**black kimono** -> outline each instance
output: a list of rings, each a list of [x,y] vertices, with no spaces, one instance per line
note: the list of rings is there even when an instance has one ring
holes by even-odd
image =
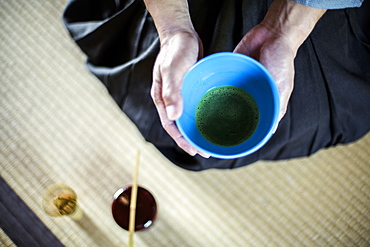
[[[359,18],[364,11],[365,5],[360,9],[329,10],[319,21],[311,34],[299,49],[295,61],[295,83],[286,114],[280,123],[276,132],[267,144],[258,151],[243,158],[227,160],[213,158],[205,159],[198,155],[194,157],[188,155],[179,148],[162,127],[155,107],[150,96],[150,90],[152,82],[152,70],[160,45],[154,22],[142,1],[128,0],[72,0],[67,6],[63,17],[66,26],[74,40],[86,54],[88,67],[105,85],[116,102],[134,123],[147,141],[152,143],[173,163],[186,169],[201,170],[212,168],[233,168],[245,166],[259,160],[278,160],[310,155],[322,148],[333,146],[339,143],[346,143],[354,141],[366,134],[370,128],[370,45]],[[205,55],[223,51],[232,51],[246,33],[263,19],[272,1],[256,0],[189,0],[190,13],[195,28],[203,42]]]

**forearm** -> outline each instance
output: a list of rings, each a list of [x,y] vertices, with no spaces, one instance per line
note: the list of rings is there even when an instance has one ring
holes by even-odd
[[[272,4],[262,23],[266,27],[274,32],[279,33],[286,37],[291,44],[294,49],[298,50],[299,46],[304,42],[315,26],[318,21],[326,11],[325,9],[319,9],[306,6],[295,2],[291,0],[275,0]]]
[[[144,0],[147,9],[153,18],[156,27],[161,41],[168,35],[179,30],[192,32],[194,29],[190,16],[188,6],[187,0]]]

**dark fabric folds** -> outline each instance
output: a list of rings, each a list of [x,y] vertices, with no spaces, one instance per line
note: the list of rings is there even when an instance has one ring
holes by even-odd
[[[277,132],[266,145],[254,154],[235,160],[209,159],[189,156],[180,150],[162,128],[155,108],[150,96],[150,90],[152,79],[152,70],[160,45],[155,26],[142,1],[126,0],[72,0],[68,5],[63,16],[66,27],[77,44],[86,53],[88,67],[105,85],[114,99],[124,112],[136,125],[146,140],[152,143],[169,159],[177,165],[190,170],[202,170],[212,168],[233,168],[245,166],[259,160],[277,160],[310,155],[323,148],[354,141],[367,133],[370,127],[370,54],[367,41],[360,38],[364,36],[356,18],[356,9],[338,10],[328,11],[318,23],[313,32],[300,48],[295,61],[295,86],[286,115],[280,123]],[[205,0],[189,0],[189,7],[193,23],[203,42],[205,55],[223,51],[232,51],[244,34],[261,21],[266,13],[272,1],[248,0],[213,1]]]
[[[64,246],[60,241],[41,220],[16,193],[0,175],[0,213],[1,217],[0,222],[0,227],[12,240],[15,246],[23,247],[24,246],[35,246],[46,247],[50,246],[57,247],[62,247]]]
[[[146,10],[143,2],[139,1],[93,1],[87,0],[85,1],[71,1],[68,5],[64,13],[64,21],[72,37],[88,57],[87,65],[91,72],[97,76],[105,85],[112,96],[117,103],[133,122],[138,125],[138,128],[146,138],[150,128],[154,120],[159,121],[154,105],[149,95],[152,78],[151,69],[147,69],[152,67],[159,49],[159,42],[156,30],[152,19]],[[164,132],[158,137],[158,141],[163,141]],[[171,139],[166,136],[167,142]]]

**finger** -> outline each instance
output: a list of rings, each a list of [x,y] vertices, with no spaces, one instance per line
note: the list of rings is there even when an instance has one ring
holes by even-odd
[[[191,156],[195,156],[197,154],[205,158],[209,158],[211,156],[210,155],[204,152],[198,150],[187,141],[182,135],[179,131],[175,123],[176,122],[173,122],[169,123],[164,127],[172,138],[173,138],[177,145]]]
[[[182,70],[177,69],[178,65],[178,59],[171,59],[168,64],[161,65],[162,83],[163,86],[162,91],[162,95],[164,106],[166,109],[167,117],[171,120],[176,120],[181,116],[182,112],[183,104],[181,94],[182,82],[185,71],[180,71]]]
[[[204,158],[208,158],[207,159],[211,157],[208,153],[202,152],[198,150],[198,154]]]
[[[244,36],[242,39],[235,48],[233,52],[236,53],[244,54],[245,55],[249,56],[250,54],[248,47],[247,40],[247,36]]]
[[[280,102],[280,106],[278,119],[279,123],[284,116],[285,116],[290,98],[292,92],[294,87],[294,67],[293,58],[278,59],[274,61],[271,54],[266,55],[264,54],[261,58],[261,62],[266,68],[274,79],[276,85],[279,93]],[[279,56],[282,58],[284,55]]]
[[[160,88],[153,86],[152,89],[152,97],[157,100],[154,100],[154,101],[163,127],[166,131],[176,143],[179,147],[192,156],[196,155],[197,153],[203,157],[205,158],[209,158],[210,156],[209,154],[202,152],[198,150],[185,140],[184,138],[178,129],[174,121],[168,119],[164,105],[163,101],[159,99],[156,95],[160,95]]]
[[[211,156],[210,155],[204,152],[198,150],[186,140],[178,129],[177,126],[174,121],[169,120],[164,118],[163,116],[163,120],[162,125],[163,127],[176,143],[178,146],[190,155],[193,156],[197,154],[198,154],[205,158],[209,158]]]
[[[168,117],[171,120],[176,120],[181,116],[183,107],[183,103],[181,95],[181,90],[184,76],[186,73],[196,61],[199,54],[198,49],[188,49],[188,51],[183,51],[186,46],[187,39],[185,40],[181,37],[175,37],[174,40],[171,40],[171,49],[168,49],[163,62],[160,66],[160,71],[161,73],[163,86],[162,93],[163,100],[165,105]]]
[[[287,68],[281,68],[287,72],[283,73],[279,73],[273,70],[272,71],[272,76],[277,79],[275,79],[276,84],[279,92],[280,100],[280,104],[279,121],[283,118],[287,110],[288,105],[290,98],[292,92],[294,87],[294,67],[292,66],[287,66]]]
[[[184,49],[176,49],[171,46],[171,49],[163,49],[156,61],[153,71],[153,83],[151,91],[151,95],[157,110],[163,127],[180,148],[192,156],[196,155],[197,153],[206,158],[210,157],[209,154],[199,151],[193,146],[182,136],[175,123],[174,120],[180,117],[182,112],[183,102],[182,104],[181,90],[183,78],[188,69],[195,63],[198,56],[202,56],[202,49],[199,50],[199,55],[197,50],[193,50],[194,55],[189,52],[187,52],[186,56],[180,52]]]
[[[280,98],[280,109],[278,121],[280,122],[283,117],[284,117],[287,110],[288,102],[289,104],[290,95],[287,91],[283,92],[279,90]]]
[[[192,156],[196,155],[198,152],[196,148],[194,147],[189,143],[188,143],[179,131],[174,121],[165,121],[162,125],[163,125],[163,127],[173,139],[179,147]]]
[[[194,156],[197,152],[197,150],[184,139],[174,122],[167,117],[167,114],[164,102],[161,97],[161,88],[159,83],[154,82],[152,87],[151,94],[159,115],[161,123],[166,132],[167,132],[180,148],[182,149],[190,155]]]
[[[181,116],[182,111],[182,107],[181,86],[177,86],[173,83],[171,78],[177,77],[169,74],[173,73],[166,71],[168,66],[161,66],[162,62],[162,54],[160,54],[157,60],[153,70],[153,82],[151,90],[151,96],[157,109],[158,113],[160,113],[161,118],[164,119],[175,120]]]

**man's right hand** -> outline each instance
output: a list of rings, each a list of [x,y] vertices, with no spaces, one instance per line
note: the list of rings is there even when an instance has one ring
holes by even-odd
[[[198,153],[204,157],[208,157],[210,156],[199,151],[184,139],[177,127],[175,121],[177,119],[181,116],[183,108],[183,102],[181,94],[181,90],[184,76],[186,73],[203,54],[202,44],[196,32],[194,31],[182,30],[178,30],[166,34],[161,40],[161,47],[160,52],[156,60],[153,72],[153,82],[151,92],[152,97],[158,112],[163,127],[174,140],[180,148],[181,148],[189,154],[193,156]]]

